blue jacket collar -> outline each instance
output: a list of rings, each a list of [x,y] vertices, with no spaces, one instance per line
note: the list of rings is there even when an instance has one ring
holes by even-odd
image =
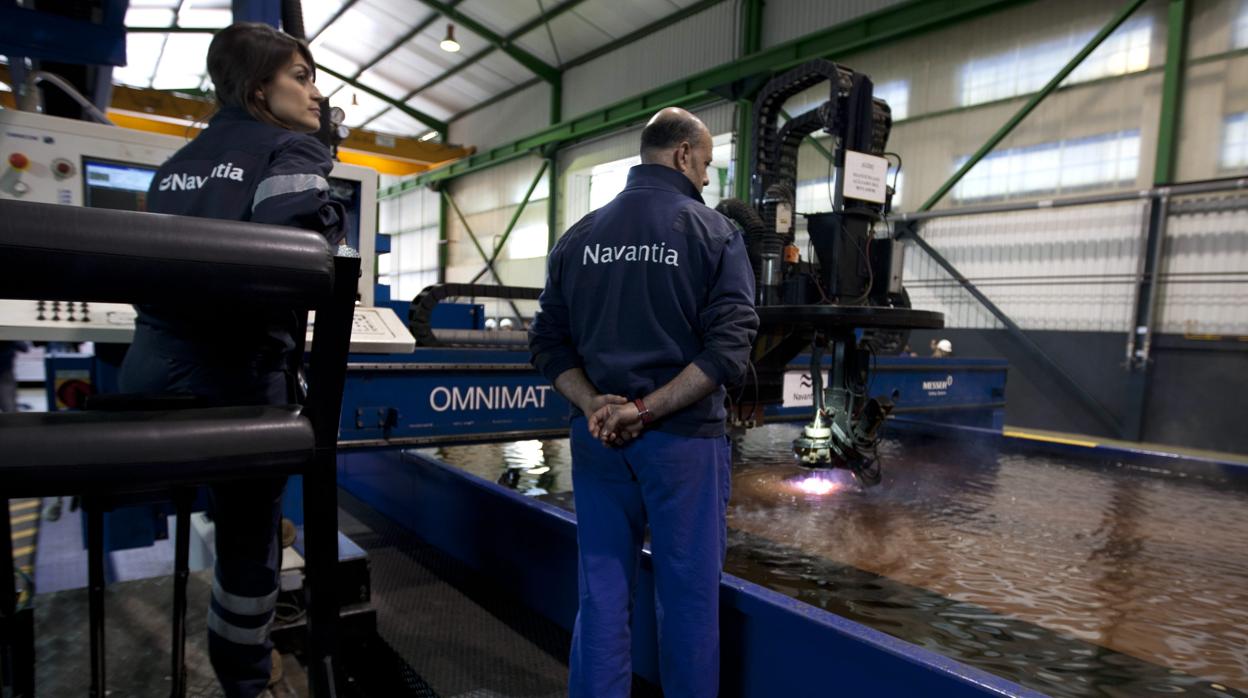
[[[699,192],[695,189],[693,183],[680,172],[662,165],[646,164],[640,164],[631,168],[628,175],[626,189],[650,187],[664,189],[685,195],[701,203],[705,203]]]
[[[209,123],[213,123],[219,121],[257,121],[245,108],[238,106],[226,106],[219,109],[211,118]]]

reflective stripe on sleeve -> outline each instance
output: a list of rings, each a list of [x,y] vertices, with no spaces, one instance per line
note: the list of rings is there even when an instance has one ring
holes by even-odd
[[[291,174],[287,175],[275,175],[267,178],[260,182],[253,199],[252,210],[268,199],[277,196],[312,190],[328,191],[329,186],[327,180],[323,177],[313,174]]]

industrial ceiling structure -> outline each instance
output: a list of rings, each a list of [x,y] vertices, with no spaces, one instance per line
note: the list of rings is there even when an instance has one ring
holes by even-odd
[[[598,55],[658,26],[696,12],[719,0],[541,0],[303,0],[304,27],[319,68],[318,85],[334,105],[345,109],[347,127],[413,138],[438,139],[447,123],[539,81],[557,83],[561,71]],[[114,71],[114,82],[136,88],[204,92],[212,88],[202,64],[212,32],[232,22],[230,0],[133,0],[126,15],[128,64]],[[459,48],[451,52],[441,46],[450,35]]]

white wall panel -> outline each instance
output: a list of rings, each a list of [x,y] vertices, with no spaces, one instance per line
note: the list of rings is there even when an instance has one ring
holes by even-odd
[[[900,0],[768,0],[764,4],[762,34],[762,46],[766,48],[833,26],[905,1]]]
[[[453,180],[449,191],[478,241],[487,253],[491,253],[503,234],[542,164],[542,158],[531,156]],[[550,177],[547,173],[542,178],[516,224],[496,267],[503,283],[517,286],[541,286],[544,282],[545,245],[548,238],[547,207]],[[453,211],[448,211],[448,250],[449,262],[447,280],[451,282],[467,282],[483,268],[485,263],[472,241],[462,221]],[[542,256],[517,258],[521,254],[531,254],[534,241]],[[495,283],[488,273],[479,280],[483,283]]]
[[[549,125],[550,87],[545,83],[539,83],[484,109],[479,110],[449,124],[449,140],[453,143],[475,146],[482,151],[531,134]]]
[[[730,61],[735,57],[735,2],[722,2],[706,10],[566,72],[563,85],[563,112],[565,117],[576,116]]]
[[[933,219],[921,226],[920,234],[1000,308],[1024,329],[1083,331],[1128,332],[1135,289],[1134,282],[1146,208],[1140,201],[1115,204]],[[916,245],[906,246],[905,284],[913,306],[946,313],[946,327],[971,328],[996,328],[1002,326],[980,304]]]
[[[1245,292],[1248,279],[1248,203],[1241,198],[1239,210],[1212,213],[1176,215],[1169,218],[1161,270],[1163,281],[1158,301],[1157,331],[1176,334],[1248,336],[1248,296]]]

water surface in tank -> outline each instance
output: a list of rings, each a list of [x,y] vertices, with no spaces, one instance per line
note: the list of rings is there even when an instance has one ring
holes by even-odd
[[[1053,696],[1248,695],[1248,490],[1227,483],[1174,476],[1121,463],[1022,452],[987,442],[905,435],[883,441],[884,479],[880,486],[863,491],[843,472],[814,477],[793,463],[789,447],[799,425],[774,424],[733,436],[734,459],[727,572]],[[420,452],[571,510],[570,452],[566,439],[425,449]]]

